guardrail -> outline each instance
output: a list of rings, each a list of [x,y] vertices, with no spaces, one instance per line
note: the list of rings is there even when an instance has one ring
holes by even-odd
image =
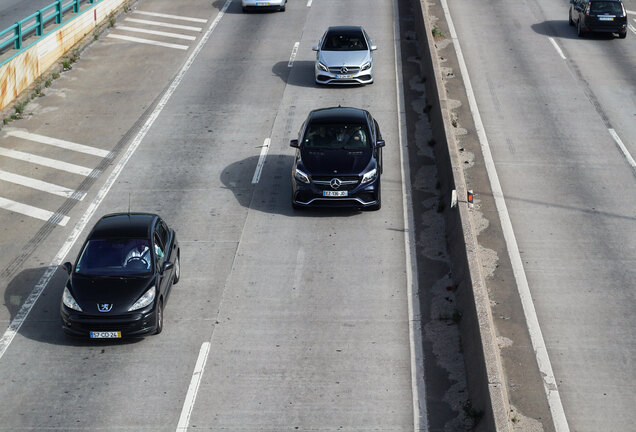
[[[62,24],[64,13],[72,9],[75,14],[80,13],[80,5],[83,3],[93,4],[101,0],[58,0],[39,10],[0,32],[0,52],[3,52],[9,45],[13,44],[13,49],[18,50],[22,49],[24,40],[33,33],[37,36],[44,36],[44,26],[54,19],[56,24]]]

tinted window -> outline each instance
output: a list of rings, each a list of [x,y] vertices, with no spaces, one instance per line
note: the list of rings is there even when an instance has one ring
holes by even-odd
[[[321,149],[348,150],[352,150],[370,148],[370,143],[369,134],[365,126],[360,124],[318,124],[309,124],[302,145],[307,148]]]
[[[354,31],[331,31],[326,34],[322,47],[322,50],[329,51],[345,51],[368,50],[367,44],[362,32],[359,29]]]
[[[143,239],[99,239],[89,241],[86,245],[78,261],[75,271],[80,274],[103,275],[121,275],[142,274],[149,273],[152,267],[152,258],[147,240]]]
[[[590,10],[590,14],[596,15],[601,14],[622,15],[622,8],[620,3],[612,1],[597,1],[591,3]]]

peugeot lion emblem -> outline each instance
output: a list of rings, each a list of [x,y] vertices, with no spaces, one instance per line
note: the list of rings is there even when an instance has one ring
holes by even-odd
[[[113,304],[99,303],[97,305],[98,307],[98,311],[101,312],[110,312],[113,306]]]
[[[337,178],[333,178],[330,182],[331,187],[334,189],[338,189],[341,185],[341,181]]]

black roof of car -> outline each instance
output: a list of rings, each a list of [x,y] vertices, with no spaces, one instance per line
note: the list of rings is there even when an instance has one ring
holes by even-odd
[[[341,123],[366,123],[366,111],[361,109],[348,107],[333,107],[329,108],[325,108],[312,111],[309,117],[311,123],[322,123],[326,124]]]
[[[91,239],[120,238],[149,238],[151,229],[154,221],[158,216],[154,214],[146,213],[117,213],[103,216],[95,225],[89,237]]]

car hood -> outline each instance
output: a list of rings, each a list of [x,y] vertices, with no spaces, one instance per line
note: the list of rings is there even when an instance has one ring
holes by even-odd
[[[90,314],[110,315],[117,314],[128,313],[128,310],[154,282],[154,278],[152,275],[135,277],[114,277],[86,276],[75,274],[71,277],[71,293],[84,312]],[[98,311],[97,305],[105,303],[113,305],[111,311],[107,313]]]
[[[358,67],[371,59],[370,51],[320,51],[319,61],[328,67],[350,66],[354,66]]]
[[[318,175],[332,175],[336,174],[343,175],[359,175],[363,173],[369,163],[372,156],[372,149],[356,150],[330,150],[302,149],[301,156],[302,165],[309,175],[317,176]]]

